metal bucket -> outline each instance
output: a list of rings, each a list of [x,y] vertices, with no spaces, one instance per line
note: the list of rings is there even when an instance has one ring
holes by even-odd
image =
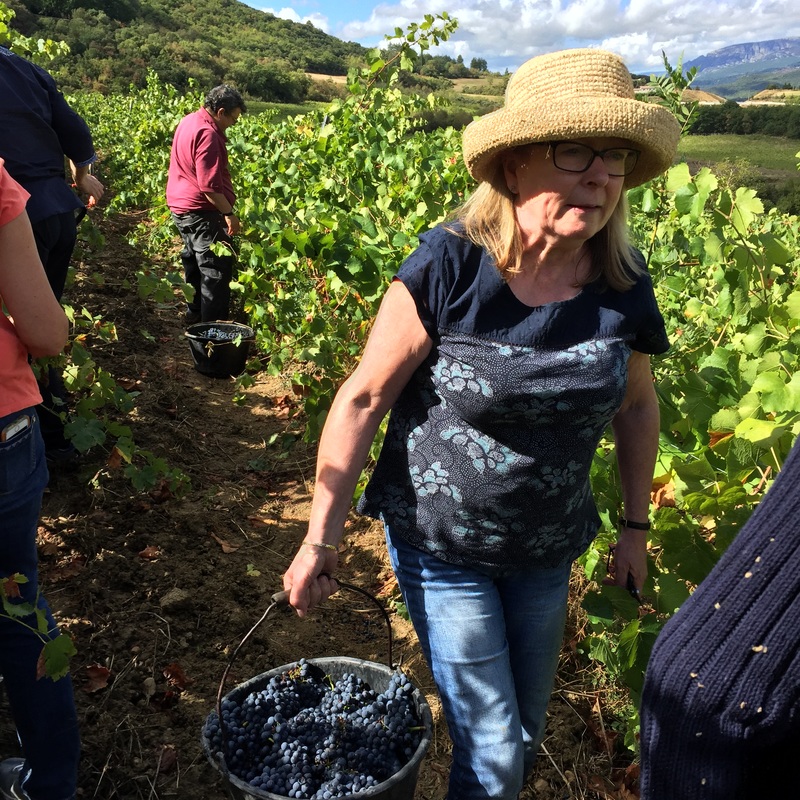
[[[416,713],[424,728],[421,740],[410,760],[396,773],[383,782],[354,794],[345,795],[341,800],[359,800],[363,798],[382,798],[386,800],[413,800],[421,763],[432,739],[432,718],[430,709],[421,691],[415,687],[412,696]],[[385,691],[394,671],[384,664],[348,657],[329,657],[308,660],[336,680],[346,673],[351,673],[360,678],[378,693]],[[286,796],[276,794],[253,787],[245,781],[223,769],[220,764],[222,753],[212,752],[210,742],[204,730],[202,741],[203,749],[209,761],[226,779],[229,796],[235,800],[287,800]],[[259,675],[235,687],[224,699],[243,697],[263,689],[271,679],[296,666],[295,662]]]
[[[415,711],[423,730],[419,743],[408,761],[401,769],[379,784],[339,798],[339,800],[360,800],[364,798],[381,798],[385,800],[413,800],[421,764],[432,739],[432,716],[430,708],[421,690],[414,686],[411,696]],[[375,692],[379,694],[387,690],[391,678],[395,671],[392,667],[380,663],[344,656],[305,659],[308,663],[316,666],[336,681],[348,672],[363,680]],[[271,605],[243,639],[233,653],[222,676],[217,697],[216,716],[222,720],[222,703],[228,699],[238,700],[265,689],[270,680],[298,666],[297,661],[263,673],[239,685],[223,696],[224,686],[229,671],[240,649],[275,607],[288,607],[288,596],[284,591],[273,596]],[[208,760],[227,782],[226,788],[232,800],[288,800],[286,796],[273,793],[251,785],[228,770],[223,752],[213,750],[207,730],[214,716],[208,715],[201,736],[202,746]],[[362,589],[339,581],[339,586],[362,594],[377,604],[387,624],[388,634],[389,664],[392,664],[392,636],[390,619],[386,610],[377,599]]]

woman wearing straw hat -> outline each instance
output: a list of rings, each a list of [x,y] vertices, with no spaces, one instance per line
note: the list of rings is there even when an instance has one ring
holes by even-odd
[[[597,444],[610,422],[614,431],[625,506],[616,553],[616,583],[641,587],[646,575],[646,531],[659,421],[648,355],[667,351],[668,342],[643,259],[626,240],[624,189],[652,179],[672,164],[680,127],[668,110],[635,100],[630,74],[618,57],[600,50],[570,50],[537,57],[525,63],[509,81],[504,107],[469,124],[463,136],[464,160],[479,187],[448,223],[428,231],[389,287],[359,365],[337,394],[320,443],[315,494],[307,536],[283,579],[292,604],[301,616],[335,590],[337,550],[355,486],[382,417],[391,409],[387,433],[376,468],[358,509],[384,521],[391,562],[441,697],[453,745],[449,799],[517,798],[544,734],[544,721],[562,640],[571,562],[584,551],[601,526],[589,484],[589,469]]]

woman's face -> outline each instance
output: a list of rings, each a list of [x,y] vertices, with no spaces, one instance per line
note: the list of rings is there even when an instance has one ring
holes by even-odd
[[[580,246],[603,228],[620,200],[625,177],[610,176],[602,158],[595,157],[585,172],[568,172],[557,168],[553,161],[551,147],[546,143],[516,149],[506,154],[503,160],[506,183],[514,198],[518,224],[526,245],[544,241],[550,245],[573,244]],[[629,141],[617,138],[594,137],[574,140],[600,151],[615,147],[632,147]]]

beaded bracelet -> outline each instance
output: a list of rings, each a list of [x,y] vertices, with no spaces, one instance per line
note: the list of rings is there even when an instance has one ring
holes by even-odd
[[[305,545],[318,548],[330,550],[338,553],[338,549],[335,545],[323,542],[315,542],[304,540],[301,544]]]
[[[634,529],[634,530],[649,531],[651,527],[650,522],[638,522],[629,520],[621,516],[618,520],[620,527]]]

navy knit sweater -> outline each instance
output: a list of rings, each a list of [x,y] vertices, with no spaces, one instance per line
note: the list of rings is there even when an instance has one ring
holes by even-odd
[[[795,445],[775,482],[709,576],[665,627],[655,644],[647,672],[641,707],[641,800],[759,800],[800,798],[800,781],[796,773],[800,751],[800,444]]]

